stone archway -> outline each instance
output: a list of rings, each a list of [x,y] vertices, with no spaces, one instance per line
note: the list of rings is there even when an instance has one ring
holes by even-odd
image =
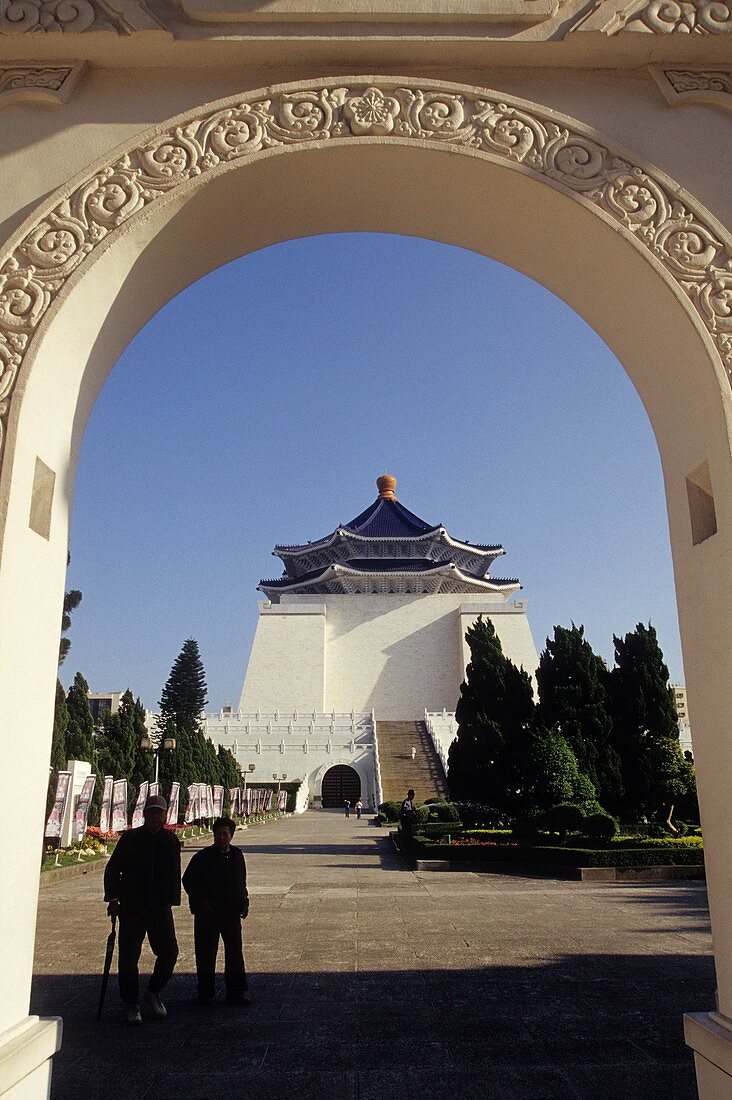
[[[52,195],[7,244],[0,268],[0,414],[4,431],[0,492],[0,685],[1,728],[23,729],[31,752],[24,759],[32,821],[41,822],[70,509],[80,440],[94,398],[122,348],[160,305],[192,280],[230,258],[292,236],[348,230],[399,232],[443,240],[510,263],[560,295],[592,324],[623,362],[649,412],[662,457],[706,840],[721,1012],[713,1026],[732,1029],[732,903],[726,883],[732,848],[726,801],[732,777],[732,745],[719,735],[732,704],[728,654],[732,649],[730,383],[732,352],[732,253],[729,236],[713,217],[664,174],[610,147],[592,129],[522,99],[466,86],[386,77],[322,80],[261,90],[209,104],[137,137]],[[0,1029],[14,1027],[27,1013],[37,884],[24,872],[14,915],[0,915],[0,934],[15,940],[11,990],[2,1010]],[[23,868],[14,845],[21,840],[11,797],[0,805],[0,880],[7,882]],[[29,684],[36,686],[37,709],[28,715]],[[7,795],[12,767],[0,779]],[[50,1054],[47,1034],[38,1047]]]
[[[322,781],[322,809],[342,808],[346,799],[353,805],[361,796],[361,782],[358,772],[349,765],[332,765],[324,775]]]

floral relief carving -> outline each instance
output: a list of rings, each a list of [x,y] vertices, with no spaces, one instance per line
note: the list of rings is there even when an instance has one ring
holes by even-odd
[[[207,173],[269,149],[350,138],[405,141],[416,139],[477,152],[523,167],[613,219],[660,266],[688,298],[712,338],[732,381],[732,247],[688,200],[681,201],[667,183],[588,136],[577,124],[564,124],[521,103],[476,92],[425,86],[408,88],[383,82],[379,85],[317,86],[306,89],[273,91],[262,97],[218,106],[201,117],[178,122],[91,176],[45,213],[0,263],[0,431],[16,377],[49,306],[97,245],[171,191]]]
[[[709,103],[732,111],[732,69],[709,69],[705,70],[669,69],[656,65],[651,65],[650,72],[670,106],[677,106],[687,102],[698,103]]]
[[[0,66],[0,106],[21,102],[31,102],[56,104],[65,102],[68,98],[82,73],[84,66],[82,62],[59,66],[17,64]]]
[[[0,0],[0,35],[12,35],[52,33],[76,34],[91,30],[103,30],[126,34],[136,30],[157,29],[161,26],[139,0]]]
[[[732,7],[729,0],[648,0],[641,8],[627,9],[625,17],[616,31],[664,34],[685,34],[710,35],[732,32]]]

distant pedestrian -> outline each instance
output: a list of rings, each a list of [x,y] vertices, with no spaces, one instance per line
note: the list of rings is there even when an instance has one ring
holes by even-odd
[[[174,832],[164,829],[167,810],[166,800],[160,795],[148,797],[144,810],[144,825],[122,833],[105,869],[104,878],[104,896],[110,917],[119,917],[119,954],[118,973],[120,994],[127,1007],[127,1023],[134,1026],[142,1023],[139,999],[139,961],[143,942],[146,935],[156,960],[144,999],[154,1016],[162,1020],[168,1014],[158,995],[171,978],[178,954],[172,907],[180,904],[181,863],[180,854],[181,845]]]
[[[413,804],[415,793],[414,789],[409,789],[406,797],[403,801],[400,810],[399,819],[401,827],[403,840],[407,845],[412,841],[412,827],[416,816]]]
[[[349,799],[344,799],[344,810],[346,818],[350,817],[351,804]]]
[[[245,861],[241,849],[230,845],[237,825],[230,818],[218,818],[213,825],[214,844],[196,852],[183,875],[183,885],[189,897],[190,910],[194,915],[194,938],[199,1004],[208,1005],[214,1000],[216,961],[220,938],[224,945],[224,976],[227,1002],[234,1004],[250,1004],[243,953],[241,921],[248,916],[249,908]]]
[[[411,752],[411,757],[412,761],[414,761],[416,757],[416,747],[412,745]]]
[[[362,810],[362,802],[359,798],[355,804],[355,807],[357,819],[360,819]]]

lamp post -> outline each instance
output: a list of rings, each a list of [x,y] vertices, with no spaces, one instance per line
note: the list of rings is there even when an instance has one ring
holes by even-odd
[[[152,751],[155,762],[155,777],[154,781],[157,785],[159,781],[159,761],[161,752],[166,751],[173,751],[176,747],[176,742],[175,738],[169,737],[164,737],[156,746],[150,736],[144,736],[140,741],[140,748],[146,751]]]

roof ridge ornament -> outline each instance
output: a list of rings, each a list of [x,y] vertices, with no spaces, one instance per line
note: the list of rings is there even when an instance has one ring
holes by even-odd
[[[385,474],[377,478],[376,483],[379,494],[379,498],[389,500],[397,500],[396,494],[397,478],[389,474]]]

